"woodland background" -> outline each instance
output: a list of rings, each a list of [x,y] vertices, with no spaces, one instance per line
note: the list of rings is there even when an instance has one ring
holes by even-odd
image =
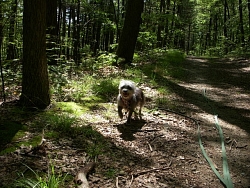
[[[249,1],[243,0],[236,1],[230,0],[218,1],[194,0],[163,0],[157,1],[127,0],[115,1],[111,0],[65,1],[50,0],[39,2],[12,0],[14,1],[2,1],[0,5],[0,25],[1,71],[16,67],[23,63],[23,70],[21,103],[28,105],[30,100],[37,106],[43,108],[49,104],[49,96],[47,96],[49,85],[47,69],[47,64],[54,65],[95,66],[96,62],[106,60],[114,66],[120,63],[131,64],[134,55],[144,55],[154,49],[177,49],[186,54],[191,55],[224,56],[247,56],[249,52],[250,28],[250,6]],[[2,75],[2,92],[4,97],[4,81]],[[40,85],[32,83],[34,78]],[[40,100],[45,104],[40,104],[34,100]],[[44,78],[36,78],[39,73]],[[35,96],[40,99],[32,99],[31,95]],[[124,60],[117,60],[120,56]]]
[[[90,162],[96,163],[95,172],[88,180],[93,187],[127,187],[217,187],[221,185],[203,158],[197,144],[196,125],[193,120],[198,117],[203,124],[205,145],[218,165],[221,158],[220,153],[214,148],[218,145],[211,111],[199,93],[206,87],[211,92],[209,102],[216,107],[223,120],[224,131],[227,135],[227,147],[230,151],[229,158],[233,181],[236,187],[249,187],[249,100],[249,91],[248,82],[249,78],[250,32],[250,0],[5,0],[0,2],[0,70],[1,74],[0,103],[0,157],[3,162],[0,166],[0,187],[8,187],[10,182],[19,183],[18,187],[29,187],[23,185],[48,184],[55,180],[54,184],[65,184],[69,187],[77,187],[73,180],[79,168]],[[144,117],[142,122],[134,121],[132,126],[127,126],[117,117],[116,102],[119,81],[123,78],[133,80],[144,90],[148,100],[143,111]],[[37,180],[31,181],[27,176]]]

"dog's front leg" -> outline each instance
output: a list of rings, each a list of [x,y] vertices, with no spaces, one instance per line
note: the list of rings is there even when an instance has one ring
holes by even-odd
[[[122,108],[123,109],[121,106],[118,106],[118,114],[121,119],[123,118]]]
[[[130,109],[129,112],[127,119],[127,123],[128,125],[131,121],[131,117],[132,117],[133,110]]]

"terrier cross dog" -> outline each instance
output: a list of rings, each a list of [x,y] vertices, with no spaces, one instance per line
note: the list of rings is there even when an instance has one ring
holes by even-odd
[[[141,120],[141,110],[145,102],[145,98],[144,94],[141,89],[135,86],[135,83],[129,80],[121,80],[119,86],[119,93],[117,98],[118,110],[118,114],[121,119],[123,118],[123,114],[122,110],[124,109],[128,111],[127,123],[130,123],[131,121],[131,117],[134,111],[135,116],[136,114],[135,109],[138,105],[139,107],[139,115]]]

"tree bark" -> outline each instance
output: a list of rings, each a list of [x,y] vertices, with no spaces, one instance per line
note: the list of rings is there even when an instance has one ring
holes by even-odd
[[[242,0],[239,0],[239,15],[240,29],[240,38],[241,46],[244,46],[245,37],[244,36],[244,30],[243,15],[242,4]]]
[[[227,0],[224,0],[224,14],[223,12],[224,16],[224,24],[223,28],[224,32],[225,42],[224,43],[225,47],[224,47],[226,55],[228,52],[227,42],[228,38],[227,27],[226,21],[227,23],[227,9],[228,7]]]
[[[80,45],[80,0],[78,0],[77,4],[76,15],[76,19],[74,23],[75,23],[74,38],[74,44],[73,57],[76,64],[79,65],[80,61],[80,51],[79,53]]]
[[[162,47],[163,42],[162,33],[161,35],[162,31],[163,29],[164,31],[164,19],[162,17],[165,13],[166,5],[165,0],[161,0],[160,3],[160,19],[158,24],[157,33],[157,47]]]
[[[71,28],[72,16],[73,12],[72,14],[73,10],[73,9],[71,6],[69,9],[68,23],[69,21],[68,25],[68,29],[67,27],[68,33],[67,38],[68,42],[66,43],[70,43],[71,39]],[[71,53],[69,45],[67,45],[67,49],[66,52],[67,58],[68,60],[72,58],[71,55]]]
[[[17,0],[15,0],[12,2],[12,6],[11,10],[12,9],[10,18],[9,35],[9,42],[7,52],[7,60],[15,59],[16,57],[16,47],[14,42],[15,28],[16,17],[17,9]]]
[[[141,14],[143,11],[144,0],[128,0],[127,3],[125,19],[124,24],[117,51],[117,56],[125,59],[125,63],[130,64],[132,61],[136,43],[138,35],[141,22]]]
[[[57,63],[57,56],[58,52],[56,49],[57,37],[59,32],[58,32],[57,13],[57,0],[46,0],[46,23],[47,29],[46,27],[47,41],[47,50],[48,64],[51,65],[56,65]]]
[[[248,0],[248,4],[247,2],[248,6],[248,42],[250,42],[250,0]]]
[[[50,104],[49,87],[48,72],[47,68],[46,51],[46,1],[42,0],[24,0],[23,27],[23,56],[22,89],[22,93],[20,97],[20,102],[23,106],[28,107],[35,107],[40,109],[44,109]]]
[[[2,8],[2,4],[0,1],[0,71],[1,77],[2,93],[1,93],[3,97],[3,101],[6,102],[5,89],[5,85],[3,73],[2,60],[2,55],[1,51],[2,49],[3,33],[3,26],[4,28],[3,23]]]

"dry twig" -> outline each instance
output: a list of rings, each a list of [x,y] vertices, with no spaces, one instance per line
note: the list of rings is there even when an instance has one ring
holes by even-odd
[[[84,167],[79,170],[74,180],[74,181],[78,186],[78,188],[89,188],[89,184],[87,179],[87,175],[92,171],[93,171],[94,167],[95,167],[95,163],[93,162],[88,163],[85,167]]]

